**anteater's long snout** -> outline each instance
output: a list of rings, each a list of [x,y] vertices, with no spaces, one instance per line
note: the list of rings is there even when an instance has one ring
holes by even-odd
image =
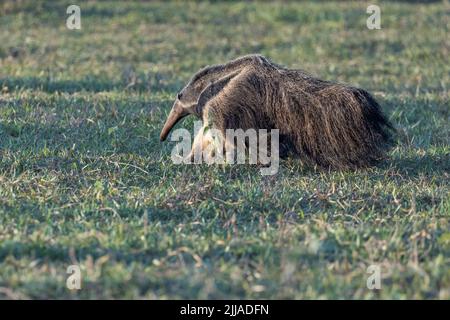
[[[162,130],[160,136],[160,141],[164,141],[167,137],[171,130],[175,125],[177,123],[183,118],[189,114],[188,112],[177,103],[175,103],[171,110]]]

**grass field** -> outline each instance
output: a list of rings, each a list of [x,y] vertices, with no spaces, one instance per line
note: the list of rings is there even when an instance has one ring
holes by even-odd
[[[156,299],[179,298],[375,299],[379,298],[450,299],[450,105],[449,101],[450,9],[448,4],[381,3],[381,31],[366,28],[366,2],[226,3],[124,3],[80,1],[82,30],[66,29],[66,7],[73,2],[7,1],[0,6],[0,298],[147,298]],[[173,143],[159,143],[159,133],[176,94],[198,68],[256,51],[283,65],[304,69],[322,78],[358,85],[373,93],[398,130],[397,145],[378,167],[354,172],[326,172],[302,166],[294,159],[282,161],[278,175],[261,176],[257,167],[246,165],[224,166],[174,165],[169,158]],[[67,266],[74,264],[82,266],[82,290],[66,289]],[[381,267],[381,290],[369,290],[366,285],[368,265]],[[194,119],[187,119],[180,125],[192,129]]]

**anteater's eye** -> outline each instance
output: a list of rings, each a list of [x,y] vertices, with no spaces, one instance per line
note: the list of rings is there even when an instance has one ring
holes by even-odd
[[[182,97],[182,93],[178,93],[177,95],[177,99],[180,100]]]

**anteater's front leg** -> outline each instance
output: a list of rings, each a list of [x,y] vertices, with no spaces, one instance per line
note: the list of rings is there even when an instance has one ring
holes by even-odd
[[[188,157],[191,163],[200,163],[204,162],[209,163],[218,162],[220,159],[220,155],[225,155],[225,141],[223,132],[215,128],[210,128],[208,125],[204,124],[199,131],[195,137],[193,143],[191,151]]]

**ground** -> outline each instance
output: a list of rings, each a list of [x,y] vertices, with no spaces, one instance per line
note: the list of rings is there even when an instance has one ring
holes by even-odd
[[[276,298],[303,299],[450,298],[450,117],[449,94],[450,7],[446,4],[381,3],[381,30],[367,29],[367,4],[363,2],[223,3],[146,2],[137,3],[77,1],[81,9],[81,30],[69,30],[66,25],[68,1],[10,1],[0,4],[0,298],[190,298]],[[389,153],[389,158],[373,168],[354,172],[328,172],[306,167],[292,158],[282,162],[277,176],[261,176],[257,167],[246,165],[211,166],[173,165],[170,156],[174,142],[159,143],[159,132],[177,93],[195,71],[206,65],[220,63],[247,53],[261,53],[279,64],[306,70],[322,78],[357,85],[372,92],[398,130],[396,147]],[[69,290],[66,285],[68,265],[81,266],[81,290]],[[371,291],[366,285],[370,264],[381,268],[381,289]],[[187,119],[177,126],[192,129],[194,119]]]

